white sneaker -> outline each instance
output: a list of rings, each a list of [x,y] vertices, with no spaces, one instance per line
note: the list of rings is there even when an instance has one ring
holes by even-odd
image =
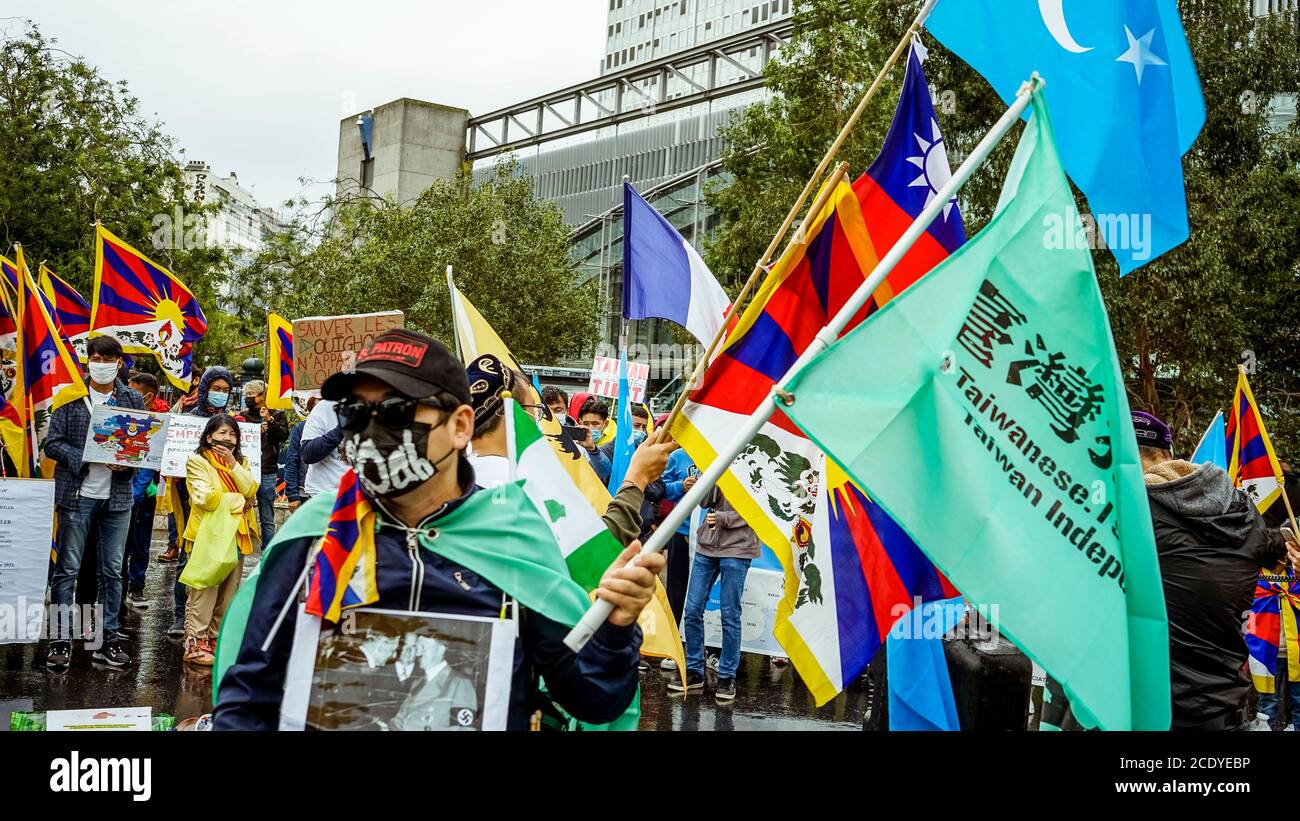
[[[659,669],[666,671],[674,671],[678,670],[675,660],[669,658],[665,658],[660,662]]]
[[[718,669],[720,657],[716,655],[708,655],[706,659],[706,666],[707,668],[716,672]]]
[[[1271,727],[1269,721],[1266,717],[1259,715],[1247,729],[1250,731],[1262,731],[1266,732],[1271,731]]]

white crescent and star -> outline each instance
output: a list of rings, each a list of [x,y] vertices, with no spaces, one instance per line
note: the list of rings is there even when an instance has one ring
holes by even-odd
[[[1130,49],[1118,58],[1117,62],[1129,62],[1135,67],[1138,84],[1141,85],[1146,66],[1163,66],[1167,65],[1166,61],[1155,55],[1151,48],[1151,44],[1155,31],[1151,31],[1139,38],[1135,37],[1131,30],[1125,25],[1125,31]]]
[[[1077,42],[1070,30],[1064,16],[1064,0],[1038,0],[1039,10],[1045,25],[1055,41],[1061,48],[1073,54],[1082,54],[1095,50],[1093,46],[1083,46]],[[1128,42],[1128,50],[1117,58],[1115,62],[1127,62],[1134,66],[1138,84],[1141,86],[1146,66],[1166,66],[1167,62],[1155,54],[1151,46],[1155,31],[1151,30],[1141,37],[1136,37],[1126,24],[1125,31]]]
[[[1038,0],[1040,12],[1047,27],[1058,44],[1064,49],[1072,53],[1086,53],[1095,47],[1082,47],[1074,38],[1068,27],[1064,17],[1063,0]]]

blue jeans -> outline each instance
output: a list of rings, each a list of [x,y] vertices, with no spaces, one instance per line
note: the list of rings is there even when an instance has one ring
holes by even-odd
[[[108,509],[109,500],[79,498],[77,508],[59,508],[58,559],[51,583],[51,604],[71,607],[89,530],[97,524],[98,535],[96,548],[98,571],[97,602],[102,606],[103,636],[106,643],[115,640],[123,594],[123,563],[126,539],[131,514],[130,510],[113,512]],[[71,636],[59,635],[58,640],[69,640]]]
[[[703,614],[714,582],[721,576],[721,618],[723,638],[718,670],[718,678],[734,678],[739,664],[742,626],[741,601],[746,578],[751,563],[751,559],[719,558],[707,556],[697,551],[692,568],[686,602],[684,621],[687,671],[703,675],[705,671]]]
[[[128,592],[142,593],[145,585],[152,534],[153,521],[156,504],[155,498],[147,498],[135,504],[132,509],[126,545],[123,574]]]
[[[276,496],[276,474],[262,474],[257,494],[259,522],[262,540],[261,549],[264,550],[270,543],[275,534],[274,503]]]
[[[1300,682],[1288,681],[1285,659],[1279,661],[1274,694],[1259,694],[1259,710],[1268,720],[1271,727],[1275,730],[1284,729],[1279,723],[1281,701],[1284,700],[1288,703],[1290,724],[1300,732]]]

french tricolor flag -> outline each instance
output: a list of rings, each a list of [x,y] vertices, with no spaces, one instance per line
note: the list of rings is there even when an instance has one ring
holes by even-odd
[[[623,317],[628,320],[652,318],[667,319],[682,325],[707,347],[723,326],[730,300],[700,256],[669,222],[628,183],[624,182],[624,266]]]

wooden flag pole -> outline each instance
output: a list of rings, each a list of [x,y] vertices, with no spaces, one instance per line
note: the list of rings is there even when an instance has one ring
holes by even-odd
[[[747,297],[762,277],[777,250],[821,178],[874,98],[885,79],[906,51],[913,38],[923,26],[938,0],[928,0],[905,33],[863,97],[844,125],[809,179],[744,286],[727,313],[728,319],[740,311]],[[656,442],[663,442],[669,428],[681,411],[693,385],[697,383],[725,334],[726,327],[724,323],[697,364],[691,378],[684,387],[661,431],[656,434]],[[810,218],[814,217],[823,207],[815,203],[809,211]],[[833,177],[823,189],[833,192],[836,183]],[[836,170],[841,178],[848,170],[845,165],[843,171]]]
[[[1297,525],[1295,514],[1287,493],[1285,475],[1278,477],[1281,485],[1281,495],[1287,514],[1288,521],[1292,533],[1296,539],[1300,541],[1300,529]],[[1232,413],[1238,415],[1238,420],[1236,424],[1236,436],[1240,438],[1241,432],[1239,416],[1240,412],[1238,403],[1234,394]],[[1245,381],[1248,387],[1248,381],[1244,364],[1238,364],[1240,378]],[[1237,484],[1236,477],[1232,476],[1233,484]],[[1300,571],[1300,566],[1295,569]]]
[[[1286,490],[1286,486],[1285,477],[1283,477],[1282,488],[1282,498],[1285,505],[1292,534],[1296,539],[1300,539],[1300,527],[1297,527],[1295,515]],[[1296,567],[1293,563],[1294,570],[1300,571],[1300,567]]]
[[[726,326],[724,322],[701,358],[696,364],[690,380],[684,386],[663,426],[656,433],[656,443],[666,441],[670,427],[683,408],[693,386],[702,376],[715,351],[725,336]],[[767,260],[773,255],[775,246],[784,236],[803,202],[803,196],[790,214],[733,304],[726,317],[734,316],[740,306],[760,279],[760,274],[767,270]],[[834,170],[809,211],[809,219],[813,219],[828,203],[841,179],[847,174],[848,163],[840,163]],[[790,244],[794,244],[796,237]]]
[[[1031,104],[1034,94],[1044,85],[1036,73],[1020,90],[1017,99],[979,143],[967,158],[839,311],[818,334],[772,390],[772,401],[763,403],[748,417],[740,422],[733,438],[718,450],[717,456],[642,547],[641,553],[661,552],[687,516],[704,498],[774,412],[778,403],[789,406],[795,400],[784,390],[793,378],[832,344],[963,186],[988,157]],[[602,598],[592,605],[577,626],[570,631],[563,643],[577,653],[604,623],[613,611],[613,605]]]

